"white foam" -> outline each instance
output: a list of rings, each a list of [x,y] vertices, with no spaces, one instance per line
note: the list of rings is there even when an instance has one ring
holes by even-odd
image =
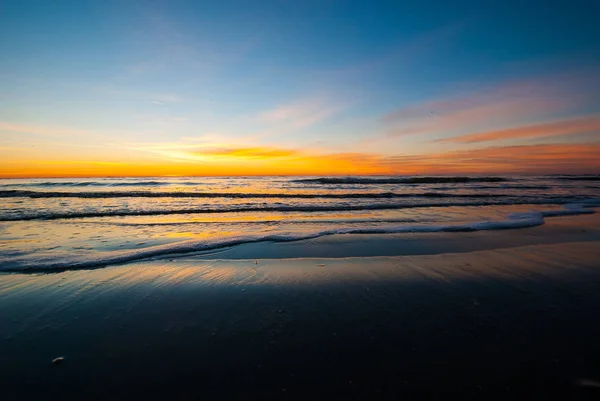
[[[158,245],[140,249],[104,252],[84,257],[76,257],[56,259],[41,258],[34,255],[15,257],[0,257],[0,270],[9,271],[49,271],[94,268],[146,259],[158,256],[188,254],[249,243],[262,242],[286,242],[310,239],[337,234],[378,234],[451,232],[514,229],[543,225],[545,217],[595,213],[589,206],[599,204],[597,199],[596,202],[586,202],[576,205],[571,205],[563,210],[517,213],[509,215],[507,220],[477,222],[459,225],[404,225],[388,227],[339,228],[307,233],[287,233],[260,235],[251,235],[205,240],[192,240],[171,244]]]

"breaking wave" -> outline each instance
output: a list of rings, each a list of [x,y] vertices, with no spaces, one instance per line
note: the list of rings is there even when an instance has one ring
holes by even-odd
[[[594,213],[593,209],[588,209],[586,204],[572,204],[566,206],[564,210],[517,213],[510,215],[507,220],[499,221],[485,221],[455,225],[403,225],[392,227],[337,228],[308,233],[294,233],[250,235],[204,240],[191,240],[170,244],[151,246],[146,248],[104,252],[100,255],[96,254],[85,257],[77,257],[58,260],[49,260],[33,256],[13,259],[0,264],[0,270],[6,271],[25,272],[46,271],[46,272],[76,269],[88,269],[170,255],[182,255],[208,251],[221,248],[250,243],[263,242],[287,242],[311,239],[338,234],[384,234],[409,233],[462,232],[515,229],[538,226],[544,224],[545,217]]]

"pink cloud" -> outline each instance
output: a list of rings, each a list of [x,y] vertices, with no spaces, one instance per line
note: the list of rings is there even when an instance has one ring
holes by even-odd
[[[507,129],[490,131],[478,133],[443,139],[439,142],[468,143],[474,143],[499,140],[519,138],[528,138],[576,134],[593,132],[595,131],[600,133],[600,116],[598,116],[562,120],[539,124],[521,126]]]
[[[530,81],[516,80],[469,93],[446,98],[427,101],[400,109],[383,117],[383,121],[388,127],[388,135],[396,136],[420,134],[440,134],[459,131],[466,133],[493,127],[502,128],[530,121],[543,121],[552,115],[574,111],[587,103],[589,94],[568,81],[552,82],[548,77]]]

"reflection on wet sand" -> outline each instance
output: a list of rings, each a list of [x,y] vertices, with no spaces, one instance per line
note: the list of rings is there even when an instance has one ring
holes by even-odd
[[[247,399],[279,399],[284,387],[287,399],[446,399],[450,393],[461,399],[593,399],[600,379],[597,313],[600,309],[599,214],[550,220],[545,226],[514,231],[383,236],[334,236],[292,243],[256,243],[193,256],[175,255],[98,269],[26,274],[0,274],[0,354],[6,359],[0,382],[11,400],[51,398],[64,399],[124,399]],[[60,356],[60,366],[51,362]]]
[[[11,364],[0,377],[0,383],[15,400],[38,398],[47,393],[66,399],[108,399],[115,390],[137,389],[126,397],[233,399],[263,399],[266,394],[280,395],[283,387],[289,399],[305,400],[318,393],[322,399],[347,399],[388,398],[431,399],[452,393],[462,398],[487,399],[500,395],[510,399],[556,396],[574,400],[598,389],[592,385],[600,376],[594,355],[600,355],[597,339],[600,334],[595,318],[600,305],[600,249],[597,242],[575,242],[450,254],[383,257],[208,260],[197,257],[155,260],[93,270],[68,271],[51,274],[2,274],[0,281],[0,352]],[[58,357],[64,358],[59,367],[51,363]]]
[[[66,287],[80,291],[99,291],[103,288],[124,289],[134,286],[157,288],[179,285],[190,286],[223,285],[231,286],[302,285],[339,284],[357,282],[378,282],[428,280],[450,283],[456,280],[511,280],[520,281],[533,280],[539,276],[565,275],[571,270],[583,270],[596,268],[600,255],[600,249],[595,241],[557,245],[542,245],[451,254],[356,258],[309,258],[245,260],[209,259],[198,257],[156,260],[99,269],[34,275],[20,274],[4,274],[0,283],[0,295],[45,291],[65,291]]]

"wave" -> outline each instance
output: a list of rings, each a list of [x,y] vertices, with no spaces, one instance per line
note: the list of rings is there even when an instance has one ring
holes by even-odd
[[[37,182],[19,183],[1,184],[0,187],[64,187],[62,186],[71,187],[92,187],[96,186],[101,187],[119,187],[142,186],[155,186],[172,185],[172,182],[164,181],[146,181],[124,182],[113,182],[91,181],[72,181],[68,182],[62,181],[50,181],[46,182]],[[194,185],[198,185],[195,182]]]
[[[501,184],[496,186],[486,185],[476,185],[465,187],[472,190],[479,190],[483,189],[488,190],[492,189],[495,190],[505,190],[509,189],[520,190],[545,190],[553,188],[547,185],[511,185]],[[455,190],[457,187],[443,187],[444,189],[449,190]],[[433,189],[442,189],[440,188],[430,188]]]
[[[288,225],[310,225],[346,223],[356,224],[361,223],[375,223],[379,224],[386,223],[422,223],[435,220],[431,219],[393,218],[365,218],[363,219],[277,219],[254,220],[250,221],[252,225],[265,224],[272,225],[282,223]],[[144,222],[87,221],[86,224],[93,224],[126,227],[143,227],[166,226],[176,226],[178,227],[190,225],[195,225],[199,223],[203,225],[243,224],[249,223],[247,220],[229,220],[225,221],[203,221],[199,222],[195,221]]]
[[[569,181],[600,181],[600,175],[590,175],[588,176],[562,176],[554,177],[555,179]]]
[[[524,195],[514,194],[469,193],[460,194],[442,193],[437,192],[407,193],[380,192],[376,193],[272,193],[250,193],[208,192],[186,192],[180,191],[174,192],[126,191],[112,192],[105,191],[99,192],[35,191],[23,190],[0,190],[0,198],[20,198],[24,197],[31,198],[113,198],[296,198],[303,199],[322,198],[345,199],[376,199],[399,198],[485,198],[508,197],[520,197]]]
[[[458,225],[416,225],[385,227],[342,228],[325,230],[311,233],[293,234],[295,233],[277,234],[252,235],[206,240],[192,240],[171,244],[160,245],[139,249],[105,252],[100,256],[88,256],[87,258],[53,261],[33,257],[8,260],[0,260],[0,270],[19,272],[47,272],[77,269],[90,269],[170,255],[182,255],[207,251],[249,243],[264,242],[287,242],[311,239],[338,234],[387,234],[410,233],[461,232],[514,229],[533,227],[544,224],[544,218],[553,216],[595,213],[584,204],[577,204],[568,206],[565,210],[521,213],[516,213],[509,216],[507,220],[477,222]]]
[[[329,177],[313,178],[292,180],[292,182],[300,183],[329,184],[362,184],[366,185],[375,184],[427,184],[450,183],[492,182],[503,182],[508,179],[501,177],[474,177],[457,176],[453,177],[396,177],[376,178],[354,177]]]
[[[573,199],[548,199],[544,200],[524,199],[515,199],[502,201],[456,202],[433,203],[374,204],[362,205],[303,205],[253,206],[245,206],[230,208],[195,208],[168,210],[136,210],[77,212],[64,213],[58,212],[50,212],[27,215],[18,215],[0,216],[0,221],[23,221],[92,218],[111,217],[172,215],[191,214],[239,213],[254,212],[303,212],[307,213],[316,212],[352,211],[371,210],[392,210],[416,208],[483,206],[522,205],[563,205],[573,201]],[[590,206],[586,200],[579,203]]]

